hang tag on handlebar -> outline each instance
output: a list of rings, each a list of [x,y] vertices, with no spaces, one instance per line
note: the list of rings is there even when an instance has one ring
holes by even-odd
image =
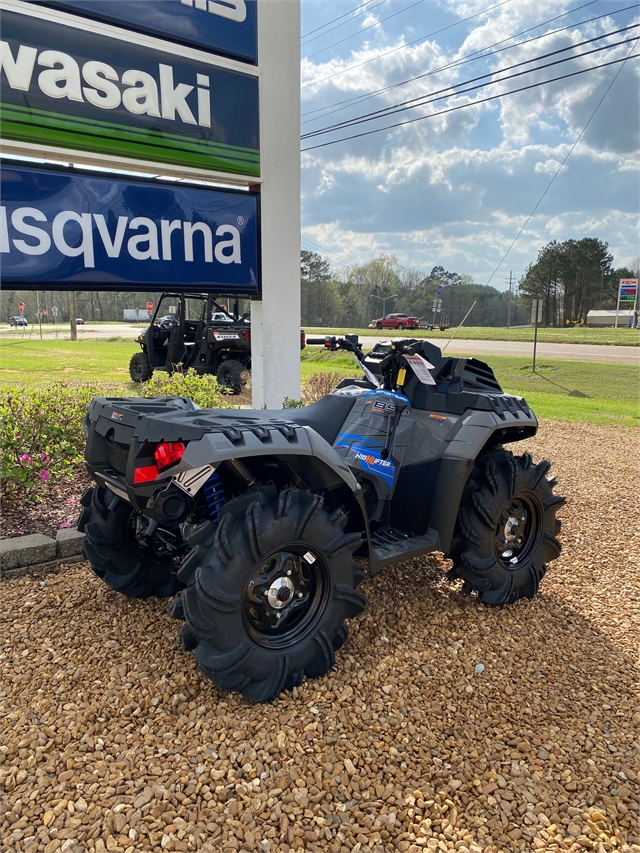
[[[434,369],[434,366],[420,355],[416,354],[417,355],[406,355],[404,359],[409,363],[420,382],[426,385],[435,385],[436,383],[428,368]]]

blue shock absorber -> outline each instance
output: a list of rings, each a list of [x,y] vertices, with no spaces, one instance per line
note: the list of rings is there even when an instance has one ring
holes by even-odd
[[[216,523],[219,519],[221,506],[227,501],[226,493],[219,475],[215,471],[204,484],[203,489],[210,520]]]

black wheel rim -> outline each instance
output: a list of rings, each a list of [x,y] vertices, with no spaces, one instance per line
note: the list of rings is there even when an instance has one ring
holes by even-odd
[[[501,564],[507,569],[514,570],[526,564],[536,549],[541,537],[541,527],[542,509],[538,501],[531,495],[519,495],[510,499],[504,506],[496,529],[495,544],[496,555]]]
[[[249,634],[258,645],[272,649],[281,649],[292,645],[314,630],[326,606],[329,588],[329,574],[324,560],[312,549],[294,544],[285,546],[262,560],[255,568],[246,586],[243,601],[244,620]]]

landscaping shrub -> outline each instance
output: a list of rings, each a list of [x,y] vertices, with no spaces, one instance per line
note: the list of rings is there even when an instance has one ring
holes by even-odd
[[[343,373],[336,371],[331,372],[325,372],[312,375],[308,381],[303,384],[302,393],[302,399],[305,404],[315,403],[335,389],[335,388],[344,377]]]
[[[36,501],[38,485],[70,475],[75,464],[82,459],[85,438],[83,428],[83,420],[92,397],[105,391],[96,387],[72,385],[59,382],[45,388],[2,391],[0,398],[1,435],[0,440],[0,475],[2,479],[1,492],[5,506],[19,500]]]
[[[198,375],[192,368],[185,373],[178,372],[171,374],[156,372],[149,381],[143,384],[140,389],[141,396],[148,397],[165,397],[178,396],[190,398],[199,406],[203,408],[237,408],[233,403],[227,402],[228,398],[223,396],[220,388],[215,377],[211,375]]]

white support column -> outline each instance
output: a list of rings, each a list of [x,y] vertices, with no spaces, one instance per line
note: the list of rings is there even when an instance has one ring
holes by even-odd
[[[263,182],[260,195],[261,215],[262,301],[251,303],[253,408],[281,408],[285,396],[296,400],[300,395],[300,178],[300,0],[262,0],[258,4],[258,32],[260,79],[261,175]]]

